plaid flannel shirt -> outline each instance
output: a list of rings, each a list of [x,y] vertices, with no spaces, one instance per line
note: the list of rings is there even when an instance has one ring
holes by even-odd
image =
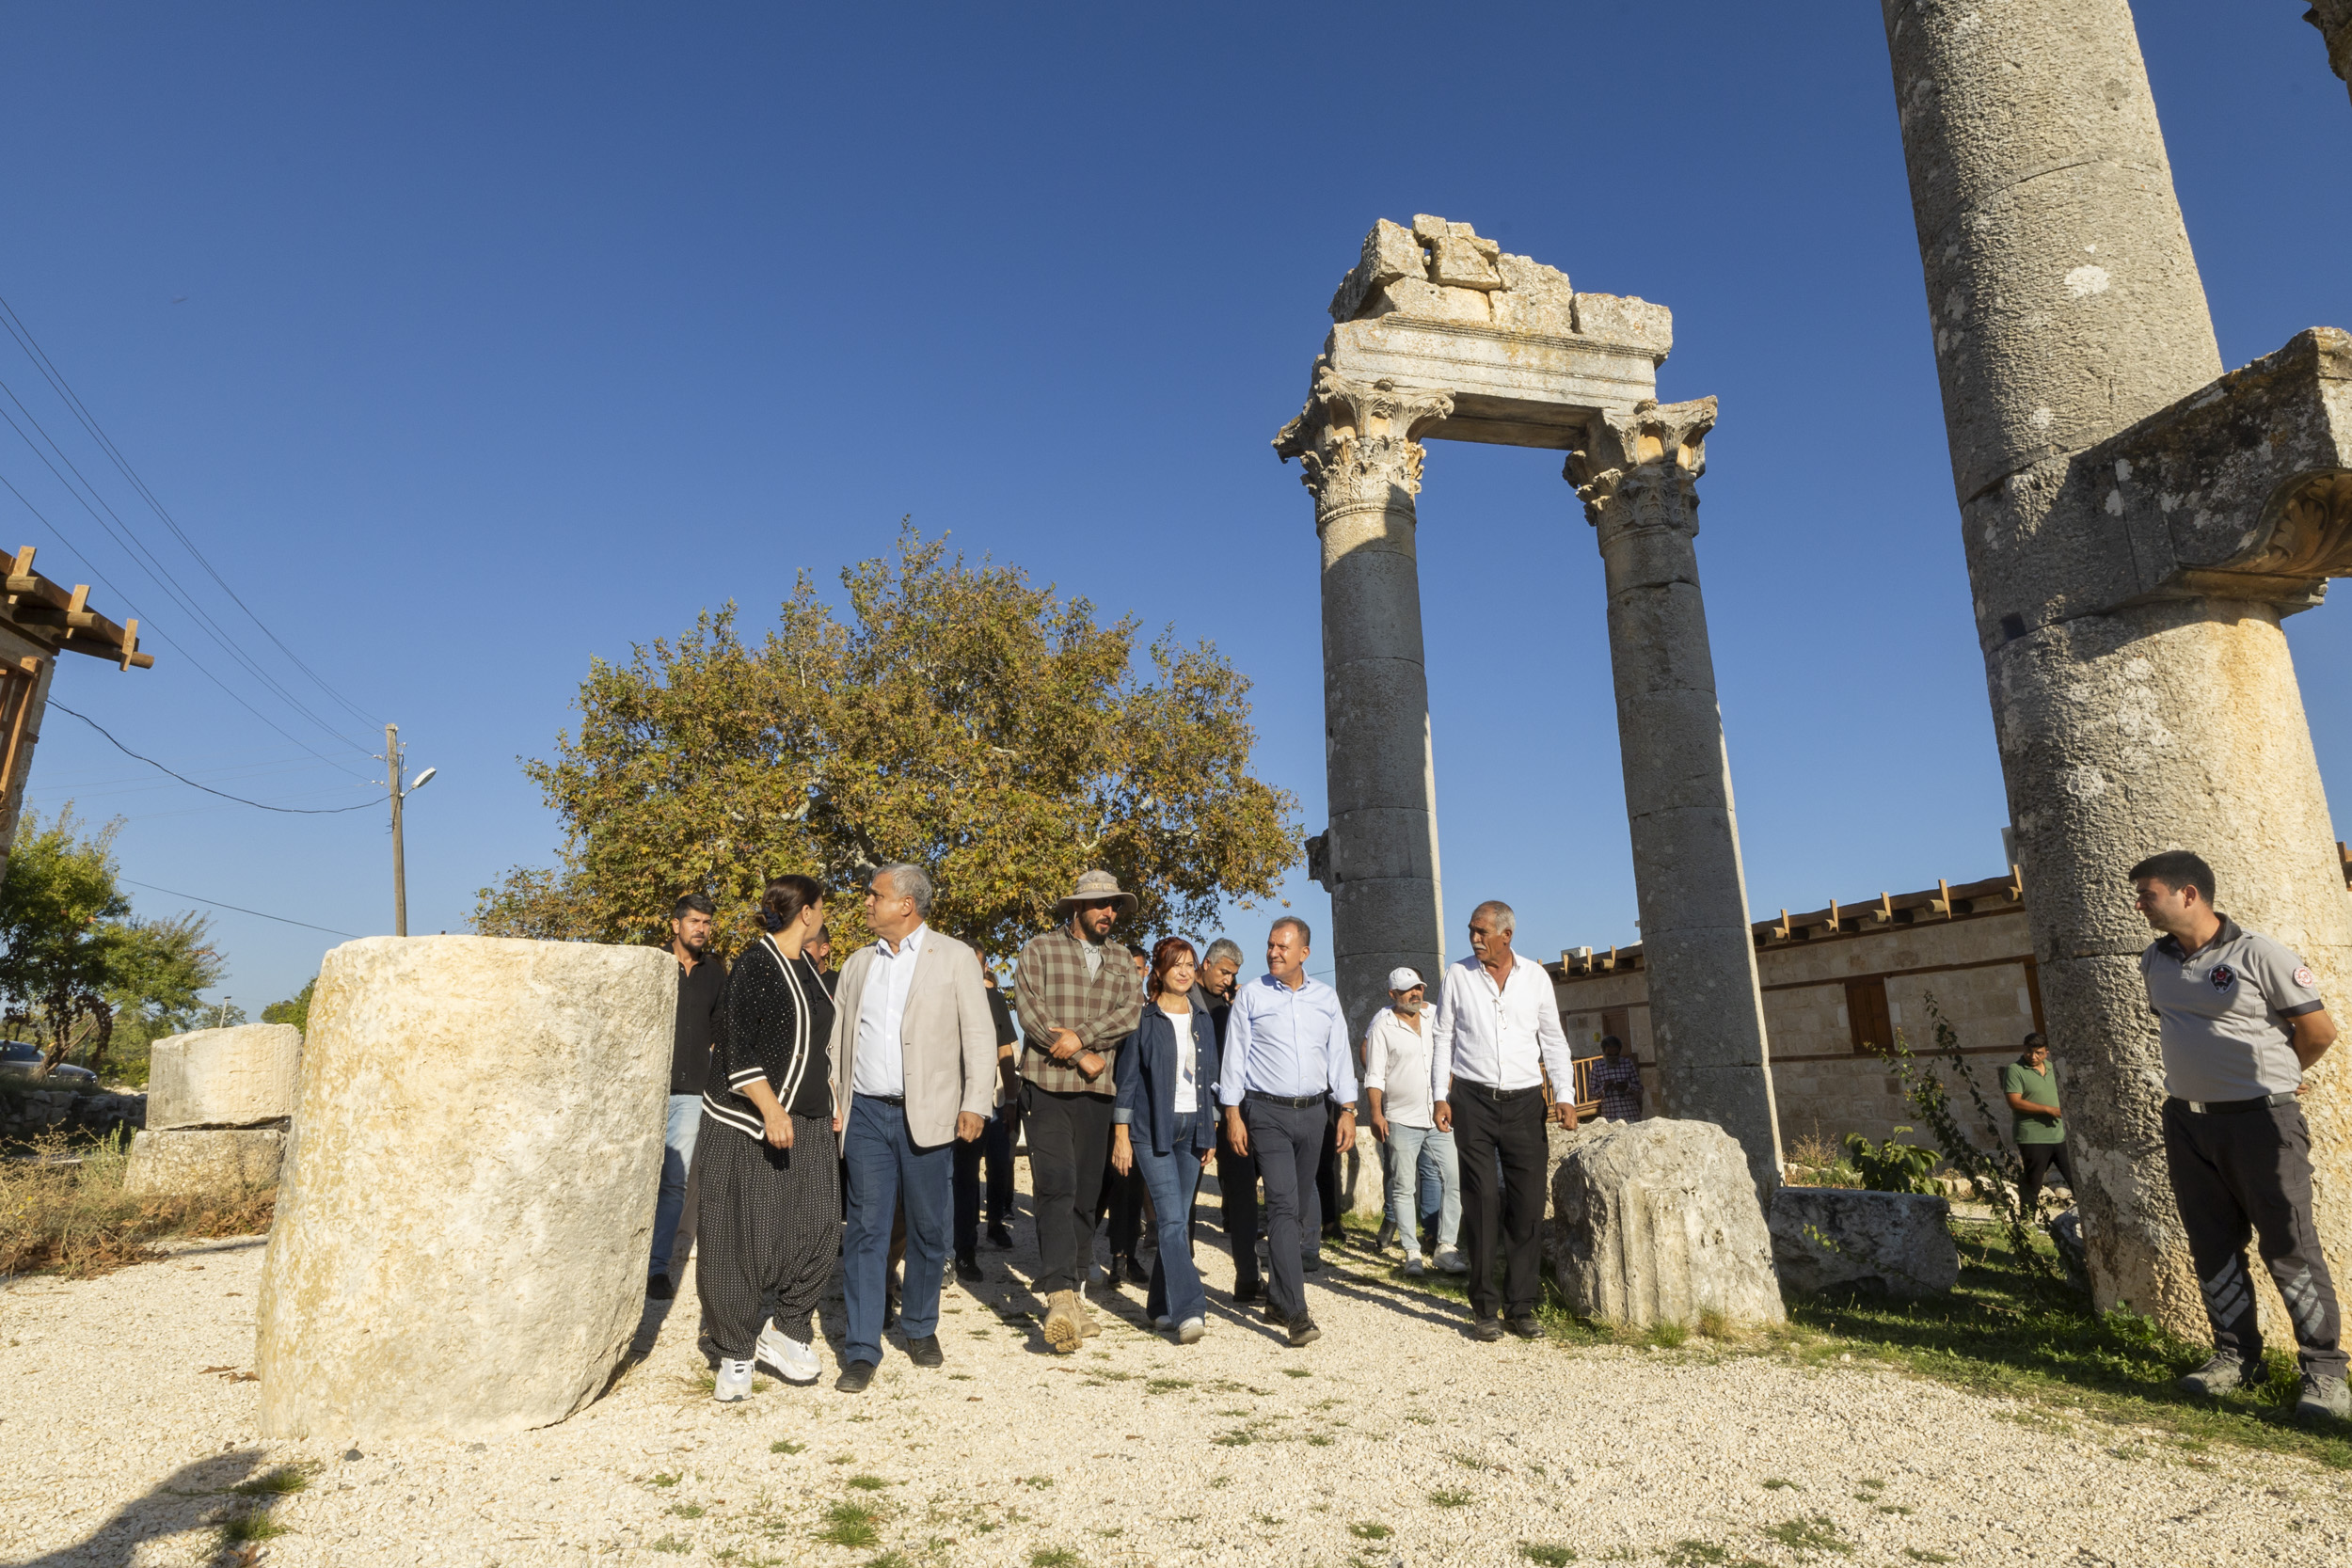
[[[1109,1098],[1116,1094],[1112,1069],[1120,1044],[1136,1028],[1144,997],[1130,952],[1115,941],[1102,943],[1100,971],[1089,976],[1081,942],[1064,926],[1032,939],[1019,953],[1014,995],[1025,1043],[1021,1074],[1041,1088],[1058,1093],[1088,1092]],[[1068,1028],[1105,1061],[1104,1070],[1093,1079],[1051,1056],[1047,1042],[1057,1028]]]

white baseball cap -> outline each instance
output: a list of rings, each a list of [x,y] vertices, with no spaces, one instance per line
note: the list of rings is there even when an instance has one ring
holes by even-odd
[[[1387,988],[1391,992],[1400,992],[1419,987],[1425,988],[1425,983],[1422,975],[1410,966],[1399,966],[1391,971],[1388,977]]]

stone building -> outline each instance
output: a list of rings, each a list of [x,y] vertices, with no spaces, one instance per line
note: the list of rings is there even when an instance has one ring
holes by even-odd
[[[1996,1111],[1999,1066],[2013,1056],[2027,1029],[2047,1029],[2024,889],[2014,871],[2010,877],[1853,900],[1752,926],[1764,1006],[1774,1094],[1784,1148],[1816,1137],[1835,1142],[1850,1132],[1883,1140],[1897,1127],[1915,1125],[1897,1079],[1876,1053],[1898,1029],[1917,1053],[1934,1049],[1930,999],[1951,1024]],[[1565,1026],[1579,1060],[1597,1055],[1602,1036],[1617,1034],[1642,1063],[1649,1106],[1656,1106],[1656,1053],[1649,1027],[1648,973],[1639,947],[1571,950],[1550,964]],[[2052,1038],[2061,1082],[2066,1074],[2067,1041]],[[2352,851],[2337,847],[2352,892]]]

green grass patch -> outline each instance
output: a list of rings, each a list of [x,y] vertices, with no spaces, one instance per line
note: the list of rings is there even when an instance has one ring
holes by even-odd
[[[1040,1475],[1021,1479],[1022,1483],[1038,1490],[1049,1489],[1055,1482],[1052,1477]]]
[[[1365,1521],[1350,1524],[1350,1533],[1358,1538],[1367,1540],[1384,1540],[1394,1534],[1391,1528],[1377,1522]]]
[[[649,1544],[648,1549],[657,1552],[684,1555],[691,1551],[691,1543],[684,1541],[673,1536],[665,1535]]]
[[[1304,1379],[1313,1376],[1311,1370],[1306,1369],[1293,1368],[1283,1368],[1283,1374],[1294,1379]]]
[[[1428,1500],[1434,1505],[1444,1508],[1455,1508],[1467,1506],[1473,1501],[1472,1494],[1467,1490],[1450,1488],[1434,1491],[1428,1494]]]
[[[649,1479],[649,1484],[657,1488],[666,1488],[675,1485],[682,1478],[683,1472],[678,1473],[657,1473]]]
[[[707,1511],[702,1505],[691,1503],[673,1504],[665,1510],[666,1514],[690,1519],[705,1517]]]
[[[221,1542],[225,1547],[262,1542],[290,1533],[289,1528],[274,1520],[264,1512],[256,1511],[238,1514],[225,1521],[220,1528]]]
[[[1540,1568],[1563,1568],[1578,1560],[1574,1549],[1561,1544],[1522,1542],[1519,1545],[1520,1555],[1528,1561],[1538,1564]]]
[[[282,1496],[297,1493],[307,1489],[310,1482],[310,1466],[289,1465],[278,1468],[235,1485],[230,1489],[234,1494],[249,1497]]]
[[[1852,1543],[1847,1541],[1833,1520],[1825,1515],[1812,1515],[1790,1520],[1775,1526],[1764,1527],[1762,1532],[1771,1540],[1800,1554],[1825,1551],[1850,1555],[1854,1549]]]
[[[1146,1384],[1147,1393],[1161,1394],[1190,1388],[1195,1386],[1190,1380],[1172,1378],[1152,1378]]]
[[[771,1453],[791,1455],[805,1451],[806,1444],[787,1439],[779,1439],[771,1443],[770,1449]]]
[[[848,1479],[845,1484],[850,1488],[862,1491],[879,1491],[887,1488],[891,1483],[883,1478],[870,1474],[860,1474]]]
[[[1029,1558],[1030,1568],[1080,1568],[1083,1560],[1074,1549],[1068,1547],[1046,1547],[1034,1550]]]
[[[1785,1478],[1769,1478],[1761,1483],[1768,1490],[1796,1489],[1797,1483]]]
[[[865,1547],[876,1544],[880,1538],[881,1512],[876,1508],[846,1499],[832,1505],[825,1516],[826,1522],[816,1537],[819,1542],[848,1547]]]

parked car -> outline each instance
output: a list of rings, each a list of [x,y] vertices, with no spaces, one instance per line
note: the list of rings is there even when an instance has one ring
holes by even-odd
[[[23,1079],[40,1079],[44,1053],[37,1046],[26,1042],[8,1041],[0,1043],[0,1076]],[[46,1082],[59,1087],[96,1085],[98,1076],[89,1069],[74,1065],[61,1063],[47,1073]]]

